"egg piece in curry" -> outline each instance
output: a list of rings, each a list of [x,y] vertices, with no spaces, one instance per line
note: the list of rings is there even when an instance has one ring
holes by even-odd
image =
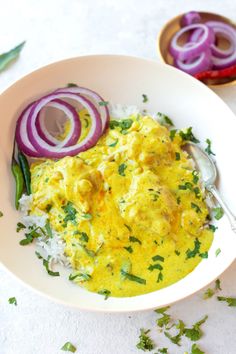
[[[194,169],[190,158],[182,149],[184,134],[169,129],[148,116],[133,115],[122,121],[110,121],[110,127],[94,147],[74,157],[66,157],[56,161],[47,159],[31,165],[33,200],[31,207],[31,214],[40,215],[47,213],[51,227],[60,234],[65,242],[65,253],[69,259],[73,270],[70,279],[84,288],[97,293],[119,297],[132,296],[151,292],[167,286],[188,275],[207,254],[214,234],[207,226],[208,210],[198,174]],[[85,133],[90,121],[82,111],[80,117],[83,123]]]

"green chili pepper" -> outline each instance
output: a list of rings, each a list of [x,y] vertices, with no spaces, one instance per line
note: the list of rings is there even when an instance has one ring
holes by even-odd
[[[19,162],[23,175],[25,183],[26,189],[27,194],[30,195],[31,193],[31,175],[28,161],[26,157],[23,153],[19,151],[18,154],[18,158]]]
[[[12,161],[12,165],[11,167],[12,171],[15,181],[15,206],[17,210],[19,207],[19,200],[21,197],[23,193],[24,185],[24,179],[22,171],[20,167],[15,160],[14,158]]]

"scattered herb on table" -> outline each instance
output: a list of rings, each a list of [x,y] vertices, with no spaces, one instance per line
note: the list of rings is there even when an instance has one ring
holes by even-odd
[[[0,217],[3,217],[3,213],[4,212],[0,211]]]
[[[136,346],[139,349],[145,351],[150,351],[154,349],[154,343],[153,341],[148,334],[151,331],[149,330],[140,329],[139,341]]]
[[[98,295],[99,294],[104,296],[104,300],[107,300],[109,296],[110,298],[111,294],[111,291],[110,291],[106,289],[101,289],[103,290],[98,291]]]
[[[218,301],[222,301],[227,302],[228,306],[231,307],[236,307],[236,298],[230,297],[219,296],[217,297]]]
[[[215,207],[217,208],[213,208],[213,214],[215,219],[218,220],[219,220],[223,217],[224,213],[223,209],[220,207]]]
[[[77,348],[69,342],[66,342],[61,349],[62,351],[66,351],[74,353],[76,352]]]
[[[17,306],[17,301],[15,297],[12,297],[8,299],[9,304],[13,304],[13,305]]]
[[[144,103],[148,102],[148,98],[146,94],[142,94],[143,99],[143,103]]]
[[[176,335],[172,336],[169,332],[165,331],[164,330],[164,335],[173,343],[179,346],[180,346],[180,341],[184,333],[185,325],[183,321],[179,319],[177,324],[175,324],[175,328],[179,330],[179,331]]]
[[[201,327],[201,325],[205,323],[208,318],[207,314],[203,319],[195,323],[192,327],[193,328],[184,328],[184,332],[183,332],[186,337],[187,337],[192,341],[196,341],[200,339],[202,337],[203,333],[200,327]]]
[[[159,348],[158,351],[158,353],[163,354],[168,354],[168,348]]]
[[[25,41],[21,43],[14,48],[7,52],[0,55],[0,71],[3,71],[7,66],[7,65],[18,57],[21,51],[25,44]]]
[[[215,155],[214,151],[213,153],[211,149],[211,144],[212,144],[210,140],[211,139],[206,139],[207,147],[205,149],[205,153],[206,151],[208,155]]]
[[[196,345],[198,344],[193,344],[191,348],[191,353],[189,354],[206,354]]]
[[[156,322],[158,326],[158,327],[163,328],[164,326],[166,327],[169,323],[171,318],[169,314],[166,313],[166,312],[169,308],[169,306],[166,307],[154,310],[157,313],[162,315],[162,317],[158,318]]]

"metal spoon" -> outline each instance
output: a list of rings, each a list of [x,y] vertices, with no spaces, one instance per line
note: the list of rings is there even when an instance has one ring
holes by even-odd
[[[188,143],[182,148],[191,155],[195,163],[197,170],[199,170],[201,174],[202,180],[206,189],[211,192],[220,205],[223,209],[229,220],[232,229],[236,234],[236,218],[229,208],[223,200],[218,191],[215,185],[215,183],[217,176],[217,170],[215,164],[209,155],[202,150],[199,146],[193,143]]]

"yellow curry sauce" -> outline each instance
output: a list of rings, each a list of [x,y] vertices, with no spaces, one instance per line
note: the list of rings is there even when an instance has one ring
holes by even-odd
[[[206,254],[212,242],[213,232],[206,227],[208,211],[198,177],[187,154],[181,149],[182,139],[178,133],[170,137],[170,131],[149,117],[132,116],[121,123],[111,121],[111,126],[94,147],[74,157],[66,157],[57,161],[51,160],[41,161],[31,165],[33,199],[31,214],[40,215],[46,212],[52,228],[61,234],[66,243],[65,251],[71,262],[73,270],[71,280],[93,292],[102,292],[116,296],[131,296],[147,293],[167,286],[179,280],[192,271]],[[83,125],[88,125],[86,114],[82,112]]]

